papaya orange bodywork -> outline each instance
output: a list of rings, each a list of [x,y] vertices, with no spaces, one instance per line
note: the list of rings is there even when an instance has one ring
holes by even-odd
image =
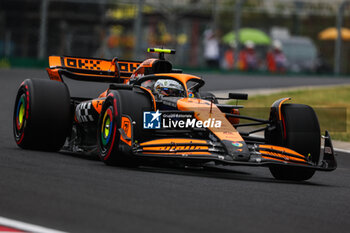
[[[49,59],[49,64],[50,68],[62,67],[78,69],[95,70],[106,71],[115,72],[115,67],[112,63],[111,61],[110,61],[99,59],[84,58],[68,57],[54,56],[50,56]]]
[[[141,63],[135,71],[131,76],[131,78],[135,78],[137,77],[144,76],[145,74],[145,68],[149,68],[152,67],[153,63],[159,59],[150,58],[152,59],[148,59]]]
[[[172,138],[170,139],[160,139],[149,141],[142,143],[139,144],[142,146],[147,146],[160,144],[164,144],[175,143],[173,144],[180,143],[189,143],[200,144],[207,145],[207,142],[204,140],[194,139],[176,138]]]
[[[259,152],[266,157],[270,159],[274,159],[270,157],[267,156],[271,156],[278,157],[282,160],[285,161],[292,161],[306,163],[307,161],[304,155],[301,154],[295,151],[284,147],[271,145],[259,145]],[[297,156],[298,158],[291,156],[288,155],[288,154]],[[275,151],[267,151],[269,150],[277,150]]]
[[[102,110],[103,102],[104,104],[105,99],[95,99],[91,101],[92,105],[98,114],[100,114]]]
[[[259,145],[259,149],[271,149],[278,150],[282,152],[286,152],[287,153],[296,155],[297,156],[304,157],[306,156],[302,155],[299,153],[295,151],[284,147],[272,145]]]
[[[127,83],[130,78],[132,73],[138,68],[141,63],[140,62],[126,61],[117,61],[119,68],[120,77],[118,77],[118,73],[116,69],[116,64],[111,60],[98,59],[90,58],[68,57],[58,56],[49,56],[49,65],[51,70],[56,68],[61,69],[63,68],[74,69],[74,72],[71,73],[82,76],[87,76],[109,78],[120,78],[124,84]],[[76,69],[81,70],[89,70],[97,73],[100,71],[106,72],[110,72],[110,75],[96,74],[87,73],[81,72],[77,72]]]
[[[99,97],[100,98],[107,97],[107,94],[109,89],[107,89],[107,90],[100,94]]]
[[[184,111],[194,111],[196,119],[199,120],[204,121],[210,118],[221,121],[221,127],[218,128],[214,127],[208,127],[220,140],[237,141],[244,141],[242,137],[241,137],[239,133],[232,125],[222,113],[220,109],[214,104],[206,100],[189,98],[185,98],[178,100],[177,105],[178,109]],[[185,79],[190,77],[184,77]]]
[[[289,100],[291,100],[291,98],[286,98],[282,101],[281,101],[278,107],[279,115],[279,120],[282,120],[282,114],[281,110],[282,106],[283,103]]]
[[[52,69],[46,68],[47,71],[50,79],[56,81],[63,82],[63,81],[59,73],[59,69]]]
[[[132,137],[132,131],[130,119],[128,117],[124,117],[123,115],[121,122],[121,127],[124,131],[127,137],[130,138]],[[132,143],[131,140],[129,140],[125,139],[121,134],[120,138],[121,140],[130,146],[131,146]]]
[[[212,153],[205,151],[197,151],[200,150],[207,150],[210,148],[205,140],[192,139],[180,138],[171,138],[169,139],[159,139],[146,142],[140,144],[140,146],[143,146],[143,153],[147,154],[151,154],[155,153],[160,154],[167,154],[172,153],[177,154],[200,155],[209,155]],[[189,144],[187,145],[178,145],[176,144]],[[164,144],[164,146],[158,146],[162,144]],[[185,150],[186,152],[181,151],[181,150]],[[197,144],[195,145],[190,145],[192,144]]]
[[[282,159],[280,160],[287,161],[291,161],[304,162],[305,164],[305,160],[289,156],[284,154],[273,152],[264,151],[260,151],[261,154],[264,155],[270,155],[275,157],[279,157]]]
[[[62,67],[61,61],[61,57],[59,56],[49,56],[49,64],[50,68]]]

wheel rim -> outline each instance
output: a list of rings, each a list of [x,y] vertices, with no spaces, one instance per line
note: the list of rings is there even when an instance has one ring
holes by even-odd
[[[101,136],[100,136],[102,144],[102,148],[105,150],[107,149],[110,142],[111,137],[113,129],[113,117],[111,108],[108,108],[105,113],[103,117],[103,119],[101,127]]]

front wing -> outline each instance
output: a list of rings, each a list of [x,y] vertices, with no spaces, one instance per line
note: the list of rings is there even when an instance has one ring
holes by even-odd
[[[324,148],[317,163],[312,162],[308,157],[300,154],[290,149],[272,145],[252,145],[249,147],[250,151],[250,156],[249,160],[245,161],[235,159],[235,156],[227,154],[224,147],[219,143],[215,143],[207,140],[189,139],[162,139],[154,140],[138,144],[134,144],[132,148],[132,153],[139,158],[154,158],[172,160],[183,160],[187,162],[194,162],[203,163],[213,161],[219,164],[228,165],[259,166],[274,166],[278,165],[282,166],[303,167],[307,169],[326,171],[332,171],[336,169],[337,165],[331,139],[327,131],[326,133]]]

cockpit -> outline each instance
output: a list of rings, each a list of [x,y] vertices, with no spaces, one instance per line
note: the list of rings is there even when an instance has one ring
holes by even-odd
[[[204,85],[204,81],[199,78],[194,76],[190,77],[180,80],[175,77],[172,74],[168,76],[166,74],[162,74],[162,76],[157,75],[153,76],[145,77],[141,78],[138,83],[143,87],[148,89],[152,92],[156,99],[161,99],[165,97],[173,97],[194,98],[200,98],[199,89]]]

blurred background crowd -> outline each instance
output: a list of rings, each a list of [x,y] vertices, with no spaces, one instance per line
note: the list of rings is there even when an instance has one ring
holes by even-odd
[[[121,59],[143,60],[150,55],[145,52],[148,47],[163,47],[176,49],[178,55],[169,57],[175,65],[179,67],[279,73],[293,72],[298,73],[334,73],[350,74],[350,17],[349,1],[339,0],[138,0],[0,0],[0,67],[45,61],[48,55],[66,55],[111,58],[116,56]],[[341,25],[340,38],[337,29]]]

